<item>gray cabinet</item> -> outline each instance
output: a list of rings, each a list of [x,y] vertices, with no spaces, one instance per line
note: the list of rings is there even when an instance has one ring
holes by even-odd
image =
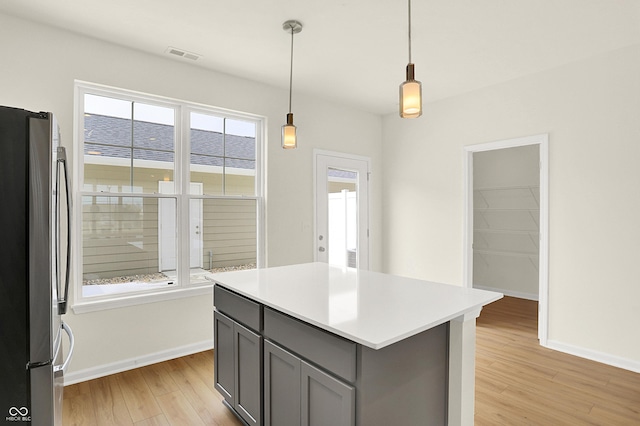
[[[306,359],[348,382],[354,382],[356,378],[356,343],[322,330],[267,307],[264,311],[263,332],[264,337],[297,354],[301,358]]]
[[[301,426],[355,426],[355,388],[339,380],[311,365],[302,361],[301,373],[302,381],[301,406]]]
[[[262,405],[261,391],[262,383],[262,337],[238,323],[234,323],[234,343],[236,366],[235,370],[236,384],[236,389],[235,408],[243,419],[249,424],[258,426],[262,424],[262,415],[261,417]]]
[[[234,321],[216,311],[214,314],[214,342],[215,352],[214,365],[215,387],[222,395],[229,405],[233,406],[235,402],[235,371],[234,336]]]
[[[215,388],[222,394],[227,402],[247,424],[259,426],[262,424],[262,400],[261,396],[262,380],[262,337],[234,320],[216,311],[214,315],[214,334],[216,353],[214,360]]]
[[[378,350],[371,349],[263,305],[251,299],[216,285],[214,289],[215,388],[224,396],[224,402],[245,424],[273,426],[335,426],[442,425],[447,423],[448,367],[449,324],[445,323]]]
[[[264,360],[265,382],[264,390],[265,414],[265,425],[278,426],[353,426],[355,422],[355,388],[308,363],[282,348],[268,341],[264,341]]]
[[[301,367],[299,358],[265,339],[264,344],[264,422],[265,426],[299,426],[301,405],[300,397],[301,377],[300,371]]]

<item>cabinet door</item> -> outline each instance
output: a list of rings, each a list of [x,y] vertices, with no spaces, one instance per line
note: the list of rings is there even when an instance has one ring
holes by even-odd
[[[234,341],[236,360],[236,372],[235,380],[236,388],[235,403],[234,407],[241,417],[250,425],[260,426],[262,424],[261,413],[261,400],[262,378],[261,368],[262,360],[262,353],[261,336],[251,331],[238,323],[234,323]]]
[[[227,402],[234,407],[235,399],[235,367],[234,344],[234,322],[229,318],[216,311],[214,313],[214,345],[215,349],[214,365],[215,389],[219,391]]]
[[[281,348],[265,340],[264,345],[264,420],[265,426],[300,426],[300,373],[301,363],[300,359]]]
[[[302,385],[301,406],[302,426],[355,426],[355,388],[302,361],[301,366]]]

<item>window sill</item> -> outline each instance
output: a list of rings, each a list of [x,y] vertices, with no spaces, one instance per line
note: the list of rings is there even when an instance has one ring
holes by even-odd
[[[197,296],[202,295],[213,295],[213,284],[206,284],[195,287],[183,288],[168,290],[124,295],[111,297],[107,299],[94,300],[86,299],[72,305],[73,314],[81,314],[104,310],[113,309],[144,304]]]

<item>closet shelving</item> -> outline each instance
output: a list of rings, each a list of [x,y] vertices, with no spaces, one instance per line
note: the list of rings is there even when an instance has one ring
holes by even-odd
[[[488,266],[492,262],[498,262],[505,257],[527,259],[534,268],[538,270],[539,232],[539,213],[540,207],[539,186],[503,186],[501,187],[483,187],[474,189],[474,253],[480,255],[479,259]]]

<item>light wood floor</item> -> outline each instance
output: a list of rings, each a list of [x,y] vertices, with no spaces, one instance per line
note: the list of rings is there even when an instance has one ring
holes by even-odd
[[[536,317],[537,303],[519,299],[505,298],[484,308],[478,322],[477,333],[475,425],[608,425],[640,425],[640,374],[634,373],[542,348],[537,343]],[[65,387],[63,424],[67,426],[120,425],[241,425],[222,404],[220,395],[213,389],[213,351],[209,351]]]
[[[213,351],[208,351],[65,387],[64,393],[63,422],[64,426],[138,425],[143,426],[167,425],[184,426],[211,425],[225,425],[241,426],[241,424],[222,403],[222,398],[213,385]]]
[[[640,374],[635,373],[540,347],[537,338],[537,302],[507,297],[485,307],[477,321],[476,388],[476,404],[475,425],[605,425],[609,426],[628,425],[640,425]]]

